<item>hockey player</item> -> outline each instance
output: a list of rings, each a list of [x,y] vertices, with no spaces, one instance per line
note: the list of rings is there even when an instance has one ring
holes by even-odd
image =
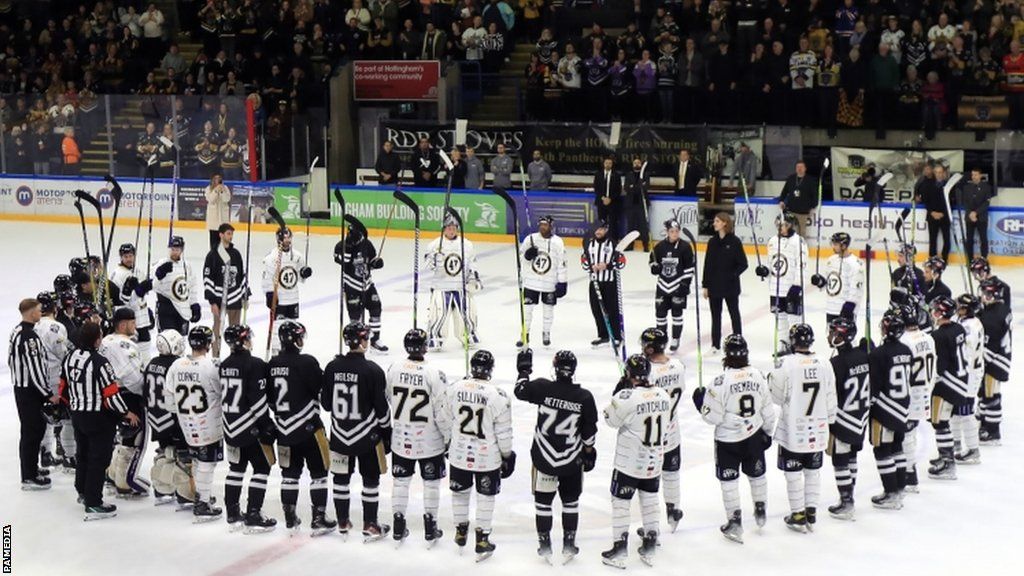
[[[852,320],[856,318],[856,312],[863,295],[864,284],[862,264],[857,256],[849,252],[851,237],[847,232],[837,232],[832,235],[831,242],[834,253],[826,262],[826,275],[814,274],[811,279],[811,284],[827,292],[826,309],[826,323],[829,327],[834,319],[841,316]]]
[[[276,247],[268,253],[263,260],[263,266],[261,288],[265,295],[266,306],[274,316],[273,321],[278,322],[298,320],[300,299],[299,285],[313,274],[302,253],[293,248],[293,234],[289,228],[279,228],[276,233]],[[281,347],[276,333],[271,335],[272,341],[271,347],[273,355],[277,353]]]
[[[991,280],[999,289],[999,299],[1009,307],[1011,304],[1011,291],[1008,284],[991,273],[991,267],[986,258],[978,257],[972,260],[970,266],[971,273],[975,279],[979,284],[987,280]]]
[[[75,299],[74,286],[69,276],[65,274],[60,274],[55,277],[53,283],[53,290],[57,299],[57,309],[55,319],[64,326],[67,331],[69,342],[71,341],[71,334],[76,327],[73,318],[73,311]]]
[[[170,394],[165,393],[166,377],[171,365],[185,354],[185,340],[176,330],[165,330],[156,335],[157,356],[150,360],[143,372],[146,407],[146,420],[151,431],[153,440],[159,443],[150,473],[156,505],[167,504],[176,501],[179,507],[191,506],[195,498],[194,480],[192,476],[192,459],[175,412],[168,403]]]
[[[53,292],[40,292],[37,297],[41,307],[41,318],[33,327],[41,342],[45,358],[46,378],[51,390],[58,391],[62,365],[68,353],[74,348],[69,341],[66,327],[55,319],[59,301],[57,295]],[[42,445],[40,459],[42,466],[55,466],[60,464],[65,472],[73,473],[76,466],[76,441],[68,412],[63,405],[57,405],[53,413],[55,423],[47,423]],[[50,449],[56,436],[57,447],[64,453]]]
[[[971,294],[963,294],[957,298],[957,321],[965,330],[965,360],[967,368],[967,395],[964,403],[955,407],[950,423],[954,438],[955,458],[958,464],[974,465],[980,463],[980,450],[979,421],[975,416],[975,403],[984,378],[985,370],[984,362],[985,332],[982,323],[977,317],[982,305],[979,298]],[[965,450],[960,450],[961,445]]]
[[[625,266],[625,256],[615,250],[615,242],[609,234],[609,224],[602,220],[597,223],[591,237],[584,240],[581,261],[582,267],[590,277],[589,300],[598,335],[590,344],[595,347],[608,343],[611,338],[616,349],[622,340],[619,303],[616,289],[615,274]],[[611,335],[608,328],[609,323],[611,328]]]
[[[169,256],[159,261],[154,269],[155,289],[157,296],[157,320],[160,330],[174,329],[184,336],[189,332],[189,323],[199,322],[201,311],[198,301],[198,280],[191,266],[183,257],[185,242],[181,236],[172,236],[169,245]]]
[[[218,228],[219,241],[216,247],[208,253],[205,259],[203,272],[204,290],[204,298],[210,305],[213,322],[214,339],[212,351],[213,358],[220,358],[221,335],[224,331],[222,324],[222,316],[226,314],[228,326],[239,325],[243,302],[248,299],[249,290],[242,256],[232,243],[235,228],[231,224],[223,223]]]
[[[452,494],[453,519],[456,523],[455,544],[462,550],[468,541],[470,491],[475,485],[477,493],[475,548],[477,561],[485,560],[492,555],[496,547],[490,540],[496,495],[500,492],[501,480],[510,477],[515,468],[516,454],[512,449],[513,439],[510,399],[502,389],[490,383],[494,365],[493,355],[484,349],[473,354],[470,364],[470,377],[457,381],[446,389],[440,417],[440,428],[449,447],[448,457],[451,468],[450,487]]]
[[[906,429],[910,402],[909,389],[911,379],[912,353],[909,347],[900,341],[904,331],[904,323],[899,310],[891,308],[884,313],[880,323],[882,341],[869,352],[871,392],[870,427],[870,439],[884,492],[871,498],[872,504],[877,508],[898,510],[902,508],[902,490],[905,485],[905,463],[902,453],[902,446]]]
[[[857,334],[856,322],[852,319],[840,316],[829,322],[828,343],[835,351],[830,361],[836,384],[837,408],[835,421],[830,426],[829,446],[827,452],[831,457],[840,498],[840,503],[827,507],[831,517],[843,520],[854,519],[855,503],[854,494],[858,469],[857,456],[863,445],[863,440],[871,403],[869,355],[861,348],[853,345]]]
[[[333,475],[333,492],[339,532],[345,537],[353,526],[350,520],[349,485],[357,467],[362,480],[363,530],[364,542],[368,543],[385,538],[391,526],[378,523],[379,489],[380,475],[387,471],[386,454],[390,452],[391,436],[391,416],[386,394],[386,379],[383,370],[375,363],[365,358],[371,335],[370,329],[364,323],[356,321],[344,326],[343,337],[349,349],[349,354],[336,356],[324,369],[321,396],[321,405],[332,414],[332,432],[330,443],[330,469]]]
[[[477,269],[473,243],[467,239],[460,238],[458,224],[450,215],[446,215],[442,236],[434,240],[427,248],[424,256],[427,267],[434,272],[431,294],[429,320],[429,348],[440,349],[448,332],[447,323],[451,318],[454,334],[457,340],[462,340],[464,330],[468,328],[471,345],[479,344],[479,339],[476,333],[476,313],[473,295],[482,288]],[[464,285],[463,270],[464,263],[466,268]],[[466,301],[462,302],[464,286]],[[466,256],[463,264],[463,248]],[[468,318],[462,317],[464,310]]]
[[[681,438],[678,406],[685,390],[685,370],[683,364],[677,359],[668,357],[664,351],[669,340],[663,327],[647,328],[641,335],[640,342],[643,354],[651,365],[649,379],[653,385],[664,390],[669,395],[672,404],[665,434],[664,454],[661,477],[668,522],[673,533],[684,514],[679,507],[680,499]]]
[[[110,273],[110,283],[117,288],[119,299],[114,305],[128,308],[135,313],[136,331],[136,340],[140,356],[144,363],[148,362],[152,354],[151,347],[154,319],[147,303],[146,297],[153,287],[153,282],[149,279],[140,281],[135,275],[136,257],[136,247],[130,243],[124,243],[119,248],[119,262]]]
[[[670,311],[672,317],[671,342],[670,351],[674,353],[678,350],[683,327],[684,312],[686,308],[694,273],[695,259],[690,243],[680,238],[680,223],[673,218],[664,223],[666,237],[657,243],[651,253],[649,261],[651,274],[657,277],[657,283],[655,299],[656,326],[668,335],[668,318]]]
[[[897,252],[898,267],[892,273],[890,278],[891,284],[894,288],[903,287],[909,294],[922,294],[925,286],[925,282],[924,272],[914,264],[914,258],[916,254],[916,247],[912,244],[901,244]]]
[[[296,531],[301,523],[296,511],[300,479],[304,468],[308,468],[310,478],[311,524],[311,536],[325,535],[338,527],[335,521],[327,517],[327,479],[330,460],[328,441],[320,415],[319,403],[323,384],[323,374],[317,359],[310,355],[302,353],[307,333],[304,325],[298,322],[288,322],[281,325],[278,330],[282,351],[269,362],[270,379],[267,397],[275,421],[278,450],[282,477],[281,496],[287,528]]]
[[[550,533],[553,523],[553,504],[556,491],[561,499],[563,538],[562,551],[563,565],[569,562],[580,552],[575,540],[579,521],[578,502],[583,488],[583,474],[593,469],[596,463],[597,408],[592,393],[573,381],[577,365],[577,358],[571,351],[563,350],[556,353],[553,360],[554,381],[546,378],[530,379],[533,360],[532,351],[527,349],[520,352],[517,359],[518,377],[514,393],[518,399],[538,406],[538,415],[531,451],[533,470],[532,483],[539,545],[538,554],[550,563],[552,549]]]
[[[617,431],[616,449],[611,483],[613,547],[602,553],[603,564],[619,568],[625,568],[630,520],[630,509],[633,496],[639,490],[642,519],[642,527],[637,530],[642,542],[638,552],[645,563],[651,566],[658,545],[659,527],[658,493],[664,455],[665,435],[670,417],[672,400],[666,391],[656,386],[649,380],[650,364],[642,355],[634,354],[627,359],[624,376],[620,381],[610,403],[603,411],[604,422]]]
[[[113,333],[104,337],[98,352],[110,362],[121,388],[121,395],[129,410],[138,415],[140,420],[144,417],[143,362],[136,344],[132,339],[136,334],[135,327],[136,313],[128,308],[119,308],[113,313]],[[108,472],[116,487],[118,498],[140,498],[148,495],[149,482],[140,476],[140,466],[148,440],[148,428],[141,422],[136,426],[130,426],[122,422],[118,430],[118,440]]]
[[[1003,285],[996,279],[990,277],[981,281],[979,287],[983,308],[979,314],[985,333],[985,377],[980,397],[979,407],[980,421],[980,443],[988,445],[999,445],[1001,441],[1000,423],[1002,419],[1001,386],[1009,377],[1012,347],[1012,315],[1009,305],[1003,298]]]
[[[542,216],[538,222],[538,230],[524,238],[519,248],[525,262],[523,278],[526,328],[528,341],[534,310],[538,303],[543,304],[543,318],[542,341],[544,346],[549,346],[551,342],[551,330],[554,314],[554,308],[558,300],[567,294],[567,268],[564,241],[554,233],[554,219],[550,216]],[[524,343],[519,341],[516,347],[523,347]]]
[[[835,422],[837,409],[836,388],[833,369],[810,350],[814,340],[813,331],[808,324],[795,324],[789,328],[789,341],[793,353],[783,356],[778,366],[768,377],[773,401],[781,406],[781,413],[775,437],[779,444],[777,467],[785,472],[791,513],[783,519],[787,527],[799,532],[813,531],[820,492],[820,469],[829,435],[828,428]]]
[[[952,293],[950,289],[942,280],[942,275],[946,267],[946,263],[941,257],[933,256],[924,264],[924,273],[925,283],[921,289],[924,294],[925,303],[930,306],[938,296],[952,297]]]
[[[900,307],[905,329],[901,341],[911,349],[912,359],[910,389],[910,400],[907,427],[903,443],[903,459],[905,484],[904,492],[915,493],[919,492],[916,465],[918,425],[921,421],[929,422],[936,361],[935,344],[931,336],[920,327],[930,323],[929,314],[920,296],[913,296],[908,303]]]
[[[350,318],[362,320],[366,311],[369,315],[368,325],[371,330],[371,348],[385,353],[389,348],[380,341],[381,319],[381,310],[382,306],[379,294],[372,278],[372,270],[383,268],[383,260],[377,256],[376,249],[368,239],[366,230],[362,227],[350,226],[344,245],[339,241],[334,248],[334,261],[342,266],[347,310]]]
[[[935,327],[931,334],[934,341],[936,353],[936,380],[932,398],[931,415],[939,456],[928,469],[929,477],[936,479],[949,480],[956,480],[956,462],[954,458],[954,440],[950,425],[950,421],[955,407],[965,404],[968,399],[968,367],[964,361],[967,355],[966,346],[966,334],[964,328],[951,320],[956,312],[956,303],[948,295],[940,295],[935,297],[930,306],[930,314]]]
[[[725,338],[723,362],[724,373],[716,377],[709,388],[695,388],[692,398],[704,421],[715,426],[715,451],[716,475],[721,485],[727,522],[719,528],[727,539],[743,544],[742,517],[739,488],[739,478],[741,470],[748,478],[754,505],[754,517],[758,528],[766,524],[767,483],[765,453],[772,443],[771,434],[776,424],[777,416],[766,379],[760,371],[750,366],[747,342],[742,335],[732,334]]]
[[[223,512],[221,508],[216,506],[212,492],[213,478],[217,463],[223,460],[222,386],[217,369],[209,355],[213,334],[210,328],[201,325],[193,327],[189,332],[187,339],[192,353],[175,361],[167,372],[164,389],[167,405],[177,418],[186,441],[189,446],[194,466],[195,503],[193,507],[194,523],[216,520]]]
[[[440,427],[440,411],[445,398],[447,383],[445,373],[425,361],[428,337],[425,331],[417,328],[408,331],[404,337],[404,347],[409,357],[391,364],[387,373],[387,395],[394,407],[392,431],[392,468],[393,484],[392,499],[395,541],[400,544],[408,535],[406,518],[411,480],[418,464],[423,481],[424,535],[429,546],[433,547],[444,534],[437,526],[441,481],[446,476],[445,441]]]
[[[791,213],[786,213],[776,218],[777,237],[767,240],[768,259],[772,269],[764,265],[758,266],[755,271],[759,277],[766,278],[770,273],[769,283],[771,312],[775,314],[778,322],[778,333],[788,335],[790,326],[799,322],[803,308],[804,269],[808,259],[807,246],[802,237],[796,233],[797,216]]]

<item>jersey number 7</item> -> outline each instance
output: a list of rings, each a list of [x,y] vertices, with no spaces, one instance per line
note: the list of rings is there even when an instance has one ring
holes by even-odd
[[[804,382],[803,387],[804,393],[810,392],[811,394],[805,416],[810,416],[814,413],[814,408],[818,394],[820,390],[820,382],[816,381],[811,381],[809,382]]]

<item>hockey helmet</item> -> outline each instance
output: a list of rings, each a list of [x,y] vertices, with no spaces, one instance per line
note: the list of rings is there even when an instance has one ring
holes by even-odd
[[[890,291],[889,300],[891,306],[901,306],[909,302],[911,295],[907,288],[903,286],[897,286]]]
[[[252,331],[249,326],[242,324],[229,326],[224,333],[224,340],[233,351],[244,350],[247,343],[251,343],[252,337]]]
[[[134,245],[130,243],[123,243],[119,248],[119,256],[123,257],[128,254],[136,254],[136,249]]]
[[[979,298],[972,294],[966,293],[959,296],[956,301],[957,305],[958,313],[962,312],[965,317],[970,318],[975,317],[977,313],[981,311],[981,302]]]
[[[944,318],[948,319],[952,318],[956,311],[957,306],[953,299],[949,296],[943,295],[939,295],[930,303],[931,312],[934,317]]]
[[[83,257],[75,257],[70,260],[68,265],[69,273],[72,278],[79,275],[86,275],[89,267],[89,263],[87,259]]]
[[[674,219],[665,220],[664,225],[666,231],[675,230],[680,231],[681,227],[678,220]]]
[[[174,356],[179,357],[185,354],[185,341],[181,334],[175,330],[168,329],[160,332],[156,338],[156,347],[159,355],[164,356]]]
[[[977,277],[984,275],[986,276],[991,273],[991,267],[987,259],[980,257],[976,257],[971,261],[970,266],[971,273]]]
[[[351,348],[355,348],[359,346],[361,342],[370,338],[371,331],[367,325],[360,321],[354,321],[346,325],[343,330],[343,338],[346,344]]]
[[[488,380],[491,378],[495,361],[493,356],[488,350],[480,350],[475,352],[470,361],[470,372],[472,377],[477,379]]]
[[[946,262],[941,257],[937,256],[933,256],[925,262],[925,268],[930,270],[938,274],[942,274],[946,268]]]
[[[647,383],[651,368],[649,360],[641,354],[632,354],[627,360],[624,368],[626,377],[636,379],[645,384]]]
[[[307,331],[303,324],[296,321],[290,320],[282,323],[278,330],[278,335],[283,349],[298,351],[303,348]]]
[[[724,339],[722,350],[726,358],[746,358],[749,354],[749,349],[748,344],[744,337],[740,334],[731,334]]]
[[[168,248],[175,248],[184,249],[185,245],[185,242],[182,236],[172,236],[169,241]]]
[[[797,216],[791,212],[785,212],[776,216],[775,223],[776,229],[780,229],[783,224],[787,224],[790,230],[796,229],[798,222]]]
[[[190,329],[188,336],[188,341],[189,345],[193,350],[198,349],[208,349],[212,343],[214,335],[212,331],[208,326],[198,325]]]
[[[406,333],[403,339],[404,348],[408,354],[413,355],[421,356],[425,354],[427,350],[428,335],[423,329],[417,328],[413,328]]]
[[[74,311],[74,318],[79,326],[93,319],[98,313],[94,304],[92,301],[84,299],[80,299],[75,302],[73,313]]]
[[[833,347],[838,347],[852,344],[857,334],[857,328],[855,322],[845,316],[840,316],[829,322],[828,344]]]
[[[851,240],[851,235],[845,232],[837,232],[831,235],[831,243],[835,244],[839,244],[845,247],[849,247]]]
[[[907,243],[903,243],[899,248],[898,253],[908,258],[908,260],[913,258],[916,254],[917,250],[915,245]]]
[[[1001,300],[1003,295],[1002,291],[1002,287],[998,281],[995,278],[989,277],[979,283],[979,293],[985,301],[992,301]]]
[[[905,324],[899,311],[891,308],[884,313],[880,322],[880,329],[884,337],[889,340],[894,340],[902,336],[905,330]]]
[[[58,299],[56,293],[49,291],[43,291],[38,294],[36,298],[40,302],[42,314],[45,314],[56,311]]]
[[[814,337],[813,330],[810,325],[803,323],[798,323],[789,328],[789,342],[792,349],[801,348],[809,349],[814,341]]]
[[[663,353],[668,342],[668,336],[664,330],[656,327],[644,329],[640,337],[640,343],[643,350],[646,354],[648,348],[651,348],[653,354],[658,354]]]
[[[578,363],[577,359],[574,353],[568,350],[561,350],[555,353],[553,361],[553,367],[556,377],[561,378],[572,378],[576,370]]]

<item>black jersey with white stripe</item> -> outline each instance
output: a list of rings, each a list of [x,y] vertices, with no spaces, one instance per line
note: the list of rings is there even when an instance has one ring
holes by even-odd
[[[8,363],[14,388],[22,390],[33,390],[43,397],[49,397],[54,395],[47,378],[46,353],[43,342],[35,331],[35,327],[33,323],[22,321],[13,331],[9,340],[9,348]]]
[[[143,372],[143,389],[147,408],[146,413],[146,420],[152,432],[155,441],[170,440],[181,435],[176,414],[168,409],[167,402],[164,391],[167,371],[178,357],[173,355],[162,355],[154,358],[148,363]]]
[[[531,452],[534,467],[541,472],[555,476],[577,473],[581,467],[580,454],[584,446],[594,446],[598,416],[595,402],[591,392],[568,379],[549,380],[544,378],[532,380],[522,378],[517,381],[514,391],[516,398],[538,406],[537,420]]]
[[[952,297],[952,291],[939,277],[932,282],[925,284],[922,288],[924,291],[924,297],[926,304],[929,304],[939,296],[947,296]]]
[[[964,403],[969,398],[968,377],[966,361],[966,334],[964,329],[959,323],[949,322],[934,329],[930,334],[935,342],[936,360],[936,379],[933,395],[941,397],[956,406]]]
[[[829,426],[831,434],[845,443],[856,446],[862,445],[864,432],[868,417],[871,403],[871,394],[869,374],[870,368],[868,354],[860,348],[851,346],[843,346],[838,349],[837,354],[830,359],[835,377],[837,396],[837,409],[835,422]]]
[[[337,355],[324,369],[321,396],[321,405],[331,413],[331,451],[346,455],[358,455],[374,450],[378,441],[391,433],[391,419],[390,408],[386,395],[386,377],[384,372],[376,363],[365,358],[364,353],[350,352],[343,356]]]
[[[681,238],[672,243],[667,238],[660,241],[651,252],[649,262],[651,266],[658,264],[661,268],[657,275],[657,290],[664,294],[674,294],[678,292],[688,295],[693,277],[695,264],[693,252],[689,243]]]
[[[364,238],[360,238],[357,242],[352,242],[353,237],[349,235],[346,239],[342,265],[345,285],[346,289],[358,292],[363,292],[373,286],[371,274],[370,261],[377,257],[376,250],[372,243]],[[335,247],[335,261],[338,262],[339,257],[338,253],[341,242]]]
[[[278,434],[278,443],[287,447],[303,443],[318,430],[324,428],[320,415],[320,398],[323,374],[318,362],[313,356],[293,350],[284,350],[272,359],[269,364],[270,380],[268,391],[268,402],[273,415]]]
[[[99,412],[105,409],[109,409],[121,414],[126,414],[129,410],[122,397],[113,368],[106,358],[93,349],[77,349],[68,354],[62,368],[60,396],[67,401],[71,412]]]
[[[984,357],[986,374],[1001,382],[1009,380],[1012,346],[1012,313],[1008,303],[1004,301],[996,301],[985,306],[978,316],[982,323],[985,339]]]
[[[1011,307],[1011,291],[1010,287],[1007,283],[995,276],[991,276],[988,278],[999,286],[999,294],[998,299],[1005,303],[1007,307]]]
[[[222,244],[218,244],[216,248],[207,253],[204,263],[203,275],[204,287],[204,299],[208,302],[219,306],[225,301],[224,291],[227,287],[227,305],[235,305],[240,303],[245,299],[248,286],[248,281],[245,275],[245,267],[240,252],[231,244],[221,253]]]
[[[905,265],[899,267],[892,271],[890,279],[893,287],[901,287],[907,290],[911,294],[922,294],[926,287],[926,283],[923,271],[915,266]]]
[[[273,425],[267,406],[267,386],[268,368],[264,361],[245,350],[236,350],[221,363],[218,370],[222,388],[222,414],[225,440],[229,446],[244,447],[250,445],[272,429]]]
[[[913,356],[909,347],[897,338],[887,339],[871,350],[869,355],[871,382],[871,418],[891,430],[901,432],[905,431],[909,413],[910,401],[911,368]]]

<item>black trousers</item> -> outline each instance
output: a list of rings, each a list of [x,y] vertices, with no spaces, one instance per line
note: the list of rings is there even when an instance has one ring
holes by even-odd
[[[943,244],[941,255],[944,261],[948,262],[950,247],[950,219],[947,217],[937,220],[933,219],[930,214],[927,218],[929,237],[929,257],[934,256],[938,253],[937,244],[938,236],[941,231]]]
[[[968,261],[973,260],[974,256],[974,244],[976,232],[980,240],[980,247],[981,257],[987,258],[989,253],[989,246],[987,234],[987,218],[978,218],[977,222],[972,222],[969,218],[965,218],[966,235],[965,242],[965,249]]]
[[[189,322],[181,317],[176,309],[169,301],[165,303],[158,300],[157,305],[157,322],[160,331],[167,330],[174,330],[178,332],[183,336],[187,336],[189,328]]]
[[[37,390],[26,388],[14,388],[14,395],[20,422],[20,435],[19,448],[21,475],[22,481],[36,478],[39,474],[38,466],[40,447],[46,428],[46,421],[42,411],[44,400]]]
[[[649,251],[649,226],[647,220],[647,211],[644,204],[637,203],[628,205],[627,212],[627,230],[636,230],[640,233],[639,237],[643,245],[644,251]],[[631,250],[632,246],[626,248],[626,250]]]
[[[607,222],[609,227],[609,232],[613,238],[617,239],[621,237],[620,230],[621,206],[615,201],[606,206],[601,201],[596,202],[598,218]]]
[[[107,412],[72,412],[72,420],[77,446],[77,464],[75,476],[75,488],[84,499],[86,507],[97,506],[103,503],[102,494],[107,468],[110,465],[117,422],[117,417]]]
[[[612,328],[612,337],[617,340],[621,340],[620,311],[615,281],[597,282],[600,289],[600,295],[603,302],[604,309]],[[595,290],[595,283],[591,281],[589,293],[591,309],[596,325],[599,338],[606,339],[610,337],[601,309],[601,303]]]
[[[709,292],[709,301],[711,313],[712,327],[712,343],[715,348],[721,348],[722,327],[722,323],[721,319],[724,301],[728,309],[733,334],[742,334],[742,323],[738,301],[738,295],[725,296],[713,294]]]

